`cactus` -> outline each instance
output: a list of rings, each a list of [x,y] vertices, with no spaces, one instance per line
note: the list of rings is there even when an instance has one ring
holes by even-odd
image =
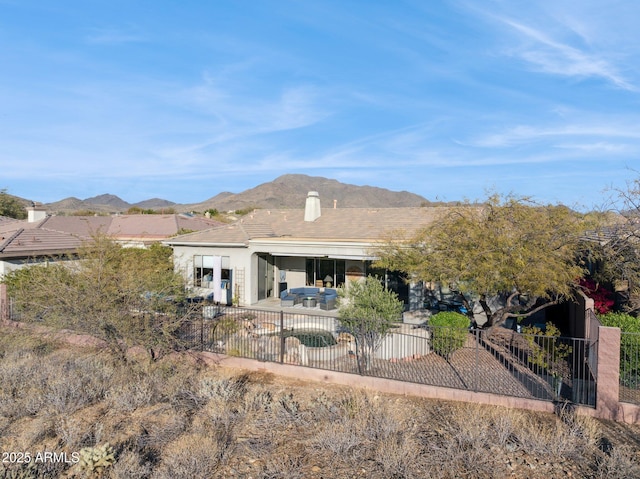
[[[77,467],[78,471],[83,473],[88,477],[99,477],[104,473],[105,469],[113,465],[115,461],[115,457],[113,449],[107,442],[101,446],[91,447],[81,449],[79,453],[80,457]]]

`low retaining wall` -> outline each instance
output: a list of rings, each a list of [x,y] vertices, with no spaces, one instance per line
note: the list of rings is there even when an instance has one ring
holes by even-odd
[[[353,387],[390,394],[398,394],[424,398],[472,403],[551,413],[555,411],[564,404],[557,404],[547,401],[498,395],[489,393],[477,392],[400,381],[311,368],[301,366],[253,360],[200,351],[198,355],[205,363],[253,371],[266,372],[289,378]],[[610,402],[595,408],[566,403],[579,414],[597,418],[615,420],[631,424],[640,424],[640,407],[616,401],[614,405]]]
[[[504,396],[425,385],[368,376],[364,376],[277,363],[273,363],[241,358],[206,352],[200,352],[199,357],[208,364],[262,372],[268,372],[285,377],[324,383],[348,386],[386,393],[397,394],[436,399],[493,405],[553,413],[555,406],[552,402],[530,399]]]

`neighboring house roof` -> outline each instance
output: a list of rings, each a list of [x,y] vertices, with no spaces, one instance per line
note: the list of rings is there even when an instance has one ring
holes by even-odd
[[[178,215],[122,215],[120,216],[50,216],[35,222],[24,220],[0,220],[0,258],[21,258],[33,256],[45,256],[75,252],[85,240],[98,233],[103,233],[120,241],[134,241],[147,243],[161,240],[174,236],[184,230],[201,230],[222,224],[214,220]]]
[[[359,208],[323,209],[320,217],[311,222],[304,220],[304,210],[258,210],[244,217],[236,223],[176,237],[165,241],[165,243],[175,245],[245,245],[254,240],[314,242],[361,242],[370,243],[381,239],[390,232],[402,230],[410,234],[435,221],[451,209],[444,207],[409,207],[407,208]]]
[[[36,228],[20,228],[8,236],[0,235],[0,258],[13,258],[56,255],[68,253],[75,251],[82,244],[82,239],[71,234],[62,232]]]
[[[47,218],[44,227],[57,230],[69,232],[73,234],[89,237],[93,234],[102,233],[121,241],[134,240],[149,242],[162,240],[186,230],[197,231],[221,225],[223,223],[205,218],[193,217],[175,214],[159,215],[151,215],[86,216],[81,217],[65,216],[52,216]]]

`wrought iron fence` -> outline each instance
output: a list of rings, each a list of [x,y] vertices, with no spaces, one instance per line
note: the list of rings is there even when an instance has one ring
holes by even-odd
[[[594,406],[596,378],[590,366],[597,351],[597,340],[527,335],[504,328],[496,328],[492,331],[427,327],[406,325],[396,328],[383,337],[371,337],[368,342],[355,337],[341,327],[335,317],[227,307],[208,304],[188,305],[180,314],[185,320],[177,330],[175,347],[200,350],[247,358],[443,387],[552,401],[563,400]],[[638,402],[640,358],[640,334],[623,333],[621,363],[621,401]],[[10,308],[10,316],[19,321],[18,308]]]
[[[479,330],[413,327],[397,328],[386,335],[365,341],[342,329],[336,318],[271,311],[209,307],[214,309],[204,309],[198,320],[186,322],[180,332],[182,338],[192,348],[246,358],[283,363],[451,388],[552,401],[565,400],[580,404],[595,406],[595,378],[589,366],[589,355],[595,351],[595,342],[582,339],[527,335],[504,329],[497,334]]]
[[[620,401],[640,404],[640,333],[621,332],[620,369]]]

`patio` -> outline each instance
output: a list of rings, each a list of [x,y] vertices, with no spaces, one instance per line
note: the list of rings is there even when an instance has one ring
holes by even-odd
[[[282,311],[286,313],[297,314],[306,314],[319,316],[336,317],[338,316],[338,309],[326,310],[321,309],[318,303],[311,307],[307,307],[302,303],[287,307],[282,307],[280,298],[267,298],[269,299],[262,300],[252,305],[248,309],[270,311]]]

